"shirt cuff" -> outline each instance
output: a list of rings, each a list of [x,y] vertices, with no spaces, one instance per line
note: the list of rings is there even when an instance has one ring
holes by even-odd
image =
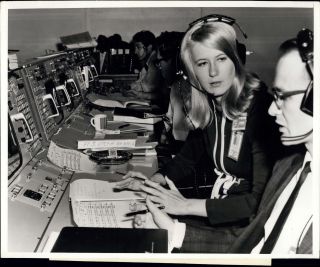
[[[174,248],[178,248],[178,249],[182,247],[183,242],[185,235],[186,229],[186,225],[187,224],[178,222],[178,220],[174,220],[174,224],[172,233],[172,237],[171,240],[168,240],[168,252],[170,253]]]

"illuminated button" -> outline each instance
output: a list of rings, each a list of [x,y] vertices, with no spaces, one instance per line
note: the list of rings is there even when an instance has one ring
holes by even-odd
[[[49,195],[48,194],[47,199],[50,199],[51,201],[54,200],[55,196]]]
[[[14,201],[17,196],[17,194],[11,194],[10,199],[12,201]]]
[[[29,182],[32,176],[32,173],[29,173],[27,176],[27,182]]]
[[[52,204],[52,199],[48,199],[48,198],[44,201],[44,205],[45,203],[48,207],[49,206]]]
[[[45,210],[46,206],[47,205],[43,202],[41,205],[40,210],[42,212]]]
[[[14,189],[13,187],[12,193],[19,193],[21,189],[16,187]]]

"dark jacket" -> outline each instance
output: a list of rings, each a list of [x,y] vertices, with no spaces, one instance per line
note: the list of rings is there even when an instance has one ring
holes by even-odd
[[[263,233],[264,226],[270,215],[277,200],[292,178],[301,167],[303,163],[304,154],[299,153],[294,154],[294,155],[287,157],[276,163],[272,176],[266,188],[259,206],[258,212],[255,218],[235,242],[234,242],[229,251],[231,253],[250,253],[254,247],[258,244],[262,237],[259,233]],[[312,253],[312,224],[297,250],[297,253]]]
[[[185,144],[179,153],[163,168],[159,172],[166,176],[174,182],[180,184],[183,182],[188,183],[187,179],[192,179],[197,165],[204,156],[208,158],[214,167],[222,172],[222,161],[226,171],[236,177],[242,179],[239,184],[235,184],[229,189],[227,197],[220,199],[207,199],[206,203],[206,207],[209,220],[212,225],[228,224],[235,225],[240,221],[242,226],[244,220],[249,222],[249,218],[255,215],[262,194],[271,172],[274,161],[270,148],[274,147],[269,145],[276,138],[274,123],[267,111],[271,101],[264,90],[254,92],[254,97],[247,112],[248,114],[246,128],[244,132],[241,148],[238,160],[236,161],[228,157],[228,149],[230,144],[232,128],[232,121],[227,119],[224,128],[221,125],[222,113],[217,111],[217,120],[214,119],[210,125],[204,130],[197,130],[190,132]],[[218,141],[214,163],[214,147],[216,140]],[[224,142],[221,142],[221,133],[222,127],[224,131]],[[221,162],[220,151],[224,151]]]

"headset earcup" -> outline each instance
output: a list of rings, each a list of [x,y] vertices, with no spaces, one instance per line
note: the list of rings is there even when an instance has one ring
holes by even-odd
[[[301,110],[306,113],[312,116],[313,116],[313,83],[306,91],[302,100],[301,106]]]
[[[238,39],[236,42],[238,54],[243,65],[245,65],[246,61],[246,46],[242,43],[238,42]]]

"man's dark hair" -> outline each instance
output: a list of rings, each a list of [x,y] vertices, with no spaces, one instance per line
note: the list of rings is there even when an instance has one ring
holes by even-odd
[[[287,40],[282,43],[279,48],[279,56],[281,57],[285,54],[286,54],[291,51],[294,50],[298,50],[297,42],[296,38],[292,38],[292,39]]]
[[[100,51],[101,52],[106,52],[108,49],[108,38],[104,35],[99,35],[97,38],[97,45],[96,49]]]
[[[133,36],[132,41],[133,42],[139,42],[143,43],[144,46],[147,47],[150,45],[152,45],[154,48],[155,36],[152,32],[145,30],[141,30],[143,31],[138,32]]]
[[[174,31],[170,32],[166,31],[160,34],[156,39],[156,47],[158,50],[161,56],[165,59],[176,58],[177,54],[179,50],[184,33],[182,32],[178,32]]]

